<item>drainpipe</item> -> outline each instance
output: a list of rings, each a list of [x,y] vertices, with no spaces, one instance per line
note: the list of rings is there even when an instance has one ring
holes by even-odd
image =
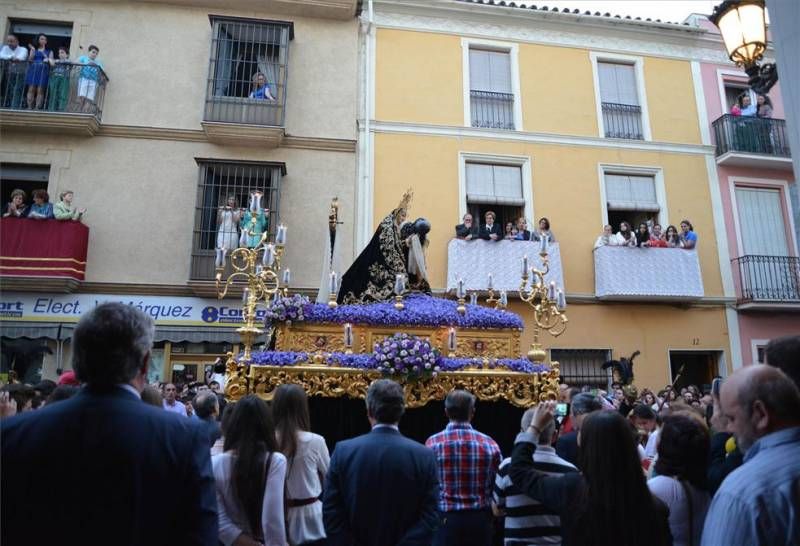
[[[368,0],[366,24],[362,18],[362,28],[364,32],[364,80],[363,107],[362,111],[364,123],[364,133],[362,150],[361,175],[359,194],[359,217],[356,232],[355,256],[364,248],[368,240],[371,226],[373,202],[371,175],[372,157],[371,134],[371,104],[374,83],[371,78],[372,55],[371,38],[374,22],[373,0]]]

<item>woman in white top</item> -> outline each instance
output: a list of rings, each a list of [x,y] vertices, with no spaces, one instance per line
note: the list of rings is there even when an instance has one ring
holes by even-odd
[[[224,452],[211,458],[216,487],[218,511],[219,539],[226,546],[254,546],[261,544],[268,546],[287,546],[284,518],[284,490],[286,471],[286,458],[278,451],[274,428],[269,408],[264,401],[254,395],[248,395],[236,403],[225,434]]]
[[[324,477],[327,473],[330,460],[328,449],[323,438],[319,435],[309,432],[310,422],[307,395],[299,385],[285,384],[278,387],[273,398],[272,409],[276,424],[278,444],[281,451],[287,458],[289,469],[287,475],[287,520],[289,541],[293,545],[310,545],[323,544],[326,537],[323,522],[321,496]]]
[[[594,248],[598,248],[602,246],[617,246],[618,242],[613,232],[613,227],[610,225],[605,225],[604,227],[603,234],[598,237],[594,246]]]
[[[619,246],[636,247],[637,241],[635,234],[631,231],[631,226],[628,222],[624,221],[620,225],[620,229],[616,236],[617,245]]]
[[[708,430],[700,418],[687,412],[674,414],[664,417],[658,440],[657,457],[654,470],[656,476],[648,481],[648,486],[653,494],[665,503],[669,509],[669,523],[674,546],[700,546],[704,523],[710,502],[710,496],[705,486],[709,454],[709,437]]]

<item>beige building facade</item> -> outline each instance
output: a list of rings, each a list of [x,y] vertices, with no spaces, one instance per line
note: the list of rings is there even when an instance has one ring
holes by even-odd
[[[213,298],[214,254],[218,239],[217,211],[232,195],[236,207],[247,207],[251,192],[264,191],[263,206],[270,208],[270,233],[281,223],[289,227],[284,266],[292,270],[291,288],[317,290],[325,247],[328,205],[334,196],[342,202],[339,248],[346,263],[354,253],[353,223],[356,180],[356,122],[359,43],[356,0],[341,0],[309,5],[299,1],[195,1],[170,2],[0,2],[0,24],[6,34],[17,34],[22,48],[40,33],[48,35],[48,48],[67,45],[72,64],[96,44],[103,69],[93,101],[85,101],[86,65],[70,65],[68,99],[60,106],[27,104],[27,93],[16,98],[11,64],[4,61],[0,120],[3,199],[8,202],[12,188],[46,189],[53,203],[65,189],[75,191],[75,204],[88,210],[83,220],[89,229],[84,279],[76,281],[4,267],[2,273],[3,309],[21,309],[3,316],[3,335],[7,345],[41,335],[55,355],[46,357],[42,377],[53,377],[57,368],[68,368],[68,333],[79,314],[61,317],[36,304],[42,299],[85,298],[89,293],[107,299],[159,301],[192,308],[192,316],[157,318],[165,363],[157,379],[172,377],[171,354],[204,354],[203,361],[235,347],[236,335],[219,321],[209,319],[209,308],[221,309]]]

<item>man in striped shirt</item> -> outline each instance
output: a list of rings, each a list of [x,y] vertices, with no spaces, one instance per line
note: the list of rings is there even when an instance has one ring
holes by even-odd
[[[425,444],[434,451],[438,463],[440,490],[439,508],[442,518],[442,525],[434,538],[433,546],[485,546],[491,543],[493,520],[491,508],[492,489],[501,456],[497,443],[490,437],[473,429],[470,423],[474,415],[475,397],[465,390],[453,390],[446,396],[445,411],[449,421],[446,429],[430,437]]]
[[[506,458],[500,465],[495,481],[493,509],[498,516],[505,516],[504,546],[553,545],[561,544],[560,518],[556,513],[548,509],[537,501],[521,493],[508,476],[508,468],[512,459]],[[555,422],[551,420],[541,433],[540,440],[533,457],[535,469],[554,476],[577,471],[576,467],[558,456],[552,446],[556,430]],[[526,431],[533,418],[535,410],[530,408],[523,415],[521,422],[521,430]]]

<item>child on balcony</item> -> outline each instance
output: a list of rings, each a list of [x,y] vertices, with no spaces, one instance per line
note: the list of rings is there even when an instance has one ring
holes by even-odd
[[[11,200],[7,205],[6,211],[3,215],[4,218],[8,217],[23,218],[27,216],[28,208],[25,202],[27,195],[22,189],[14,189],[11,194]]]
[[[59,201],[54,208],[54,215],[57,220],[69,221],[68,220],[80,221],[86,210],[86,208],[78,209],[72,204],[74,196],[74,192],[71,190],[66,190],[61,193],[59,197]]]
[[[32,196],[33,196],[34,203],[31,207],[27,217],[38,220],[43,219],[54,219],[53,206],[49,201],[49,196],[46,190],[42,189],[33,190]]]
[[[81,68],[78,86],[78,95],[81,100],[81,111],[87,112],[95,109],[95,102],[98,85],[103,67],[103,63],[98,59],[99,49],[96,45],[90,45],[88,51],[88,55],[80,56],[77,61],[79,64],[88,65]]]
[[[51,68],[48,86],[48,91],[47,110],[61,112],[65,111],[69,99],[70,77],[70,67],[69,52],[66,47],[62,46],[58,48],[58,60],[48,59]]]

